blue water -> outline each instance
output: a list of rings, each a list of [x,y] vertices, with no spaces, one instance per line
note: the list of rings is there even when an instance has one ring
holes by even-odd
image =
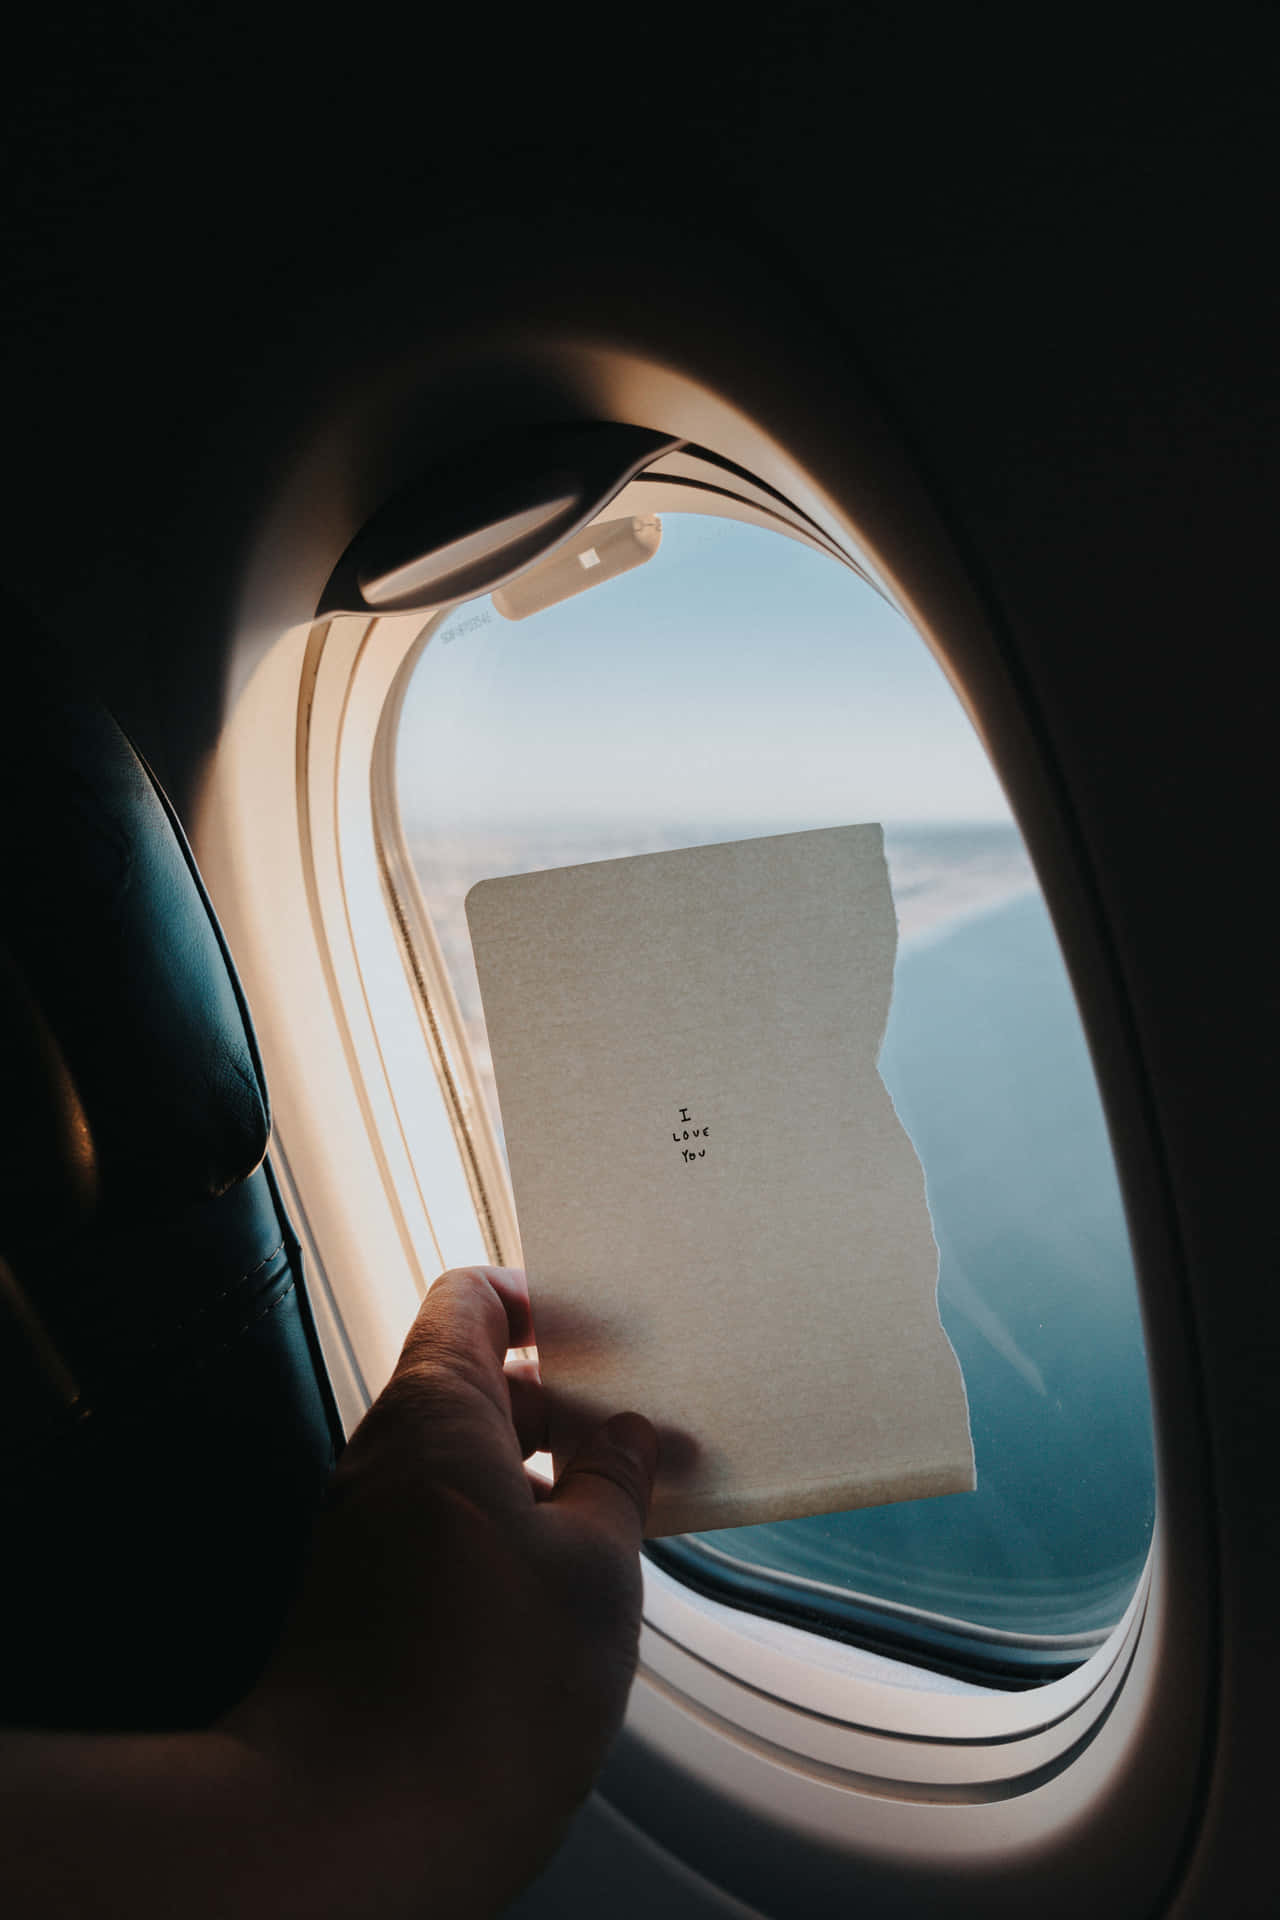
[[[1044,904],[1032,893],[957,926],[948,936],[901,950],[880,1070],[923,1163],[940,1258],[939,1307],[966,1378],[977,1467],[977,1492],[714,1534],[708,1543],[759,1563],[1005,1629],[1066,1633],[1111,1625],[1123,1610],[1146,1558],[1154,1514],[1152,1446],[1143,1341],[1125,1223],[1102,1112],[1077,1013]]]

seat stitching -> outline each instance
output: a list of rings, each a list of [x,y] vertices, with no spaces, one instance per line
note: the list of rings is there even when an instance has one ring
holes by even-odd
[[[254,1326],[274,1312],[294,1291],[297,1285],[296,1278],[291,1278],[288,1284],[265,1306],[249,1319],[242,1322],[228,1338],[206,1353],[191,1357],[180,1371],[199,1372],[223,1355]]]
[[[243,1322],[229,1338],[196,1361],[190,1371],[199,1371],[223,1355],[254,1326],[273,1313],[286,1301],[296,1288],[296,1278],[291,1278],[288,1285],[272,1300],[249,1320]]]
[[[170,1326],[147,1346],[136,1351],[132,1357],[139,1361],[154,1352],[183,1330],[208,1313],[270,1264],[286,1247],[283,1239],[254,1266],[228,1284],[182,1319]]]
[[[100,1403],[88,1404],[79,1409],[68,1427],[45,1434],[41,1442],[30,1451],[20,1463],[23,1469],[38,1471],[43,1461],[54,1449],[59,1440],[72,1430],[83,1430],[90,1426],[97,1427],[105,1417],[109,1423],[114,1421],[115,1411],[109,1397],[105,1416]],[[278,1295],[250,1319],[242,1323],[232,1336],[194,1362],[189,1362],[184,1371],[190,1373],[202,1371],[225,1354],[253,1327],[276,1311],[296,1289],[297,1281],[295,1276]],[[145,1393],[126,1397],[127,1415],[137,1417],[141,1402],[147,1397]],[[0,1486],[7,1476],[0,1471]]]

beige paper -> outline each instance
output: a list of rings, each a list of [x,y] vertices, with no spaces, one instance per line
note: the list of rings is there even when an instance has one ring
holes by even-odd
[[[653,1419],[664,1441],[650,1534],[708,1529],[971,1489],[975,1483],[964,1379],[936,1311],[937,1257],[920,1164],[876,1069],[891,998],[897,932],[879,825],[862,825],[666,852],[482,881],[469,892],[467,909],[493,1057],[544,1379],[560,1411],[552,1438],[557,1472],[583,1424],[631,1407]]]

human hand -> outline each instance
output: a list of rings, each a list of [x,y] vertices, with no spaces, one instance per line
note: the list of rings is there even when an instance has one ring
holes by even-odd
[[[423,1304],[392,1378],[342,1454],[294,1617],[263,1680],[223,1726],[274,1761],[297,1815],[326,1837],[316,1853],[316,1911],[330,1912],[337,1835],[345,1834],[371,1872],[363,1913],[483,1914],[496,1911],[553,1852],[620,1723],[636,1660],[641,1594],[638,1554],[658,1450],[653,1430],[638,1414],[619,1415],[581,1447],[550,1494],[536,1488],[523,1461],[546,1443],[543,1389],[528,1367],[505,1357],[532,1340],[527,1287],[515,1269],[473,1268],[442,1275]]]

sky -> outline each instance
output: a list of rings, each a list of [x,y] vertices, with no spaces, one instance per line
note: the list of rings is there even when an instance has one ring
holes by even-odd
[[[591,821],[744,823],[779,831],[863,821],[906,822],[1009,821],[1009,809],[986,756],[939,665],[909,625],[853,573],[783,535],[703,515],[667,514],[657,554],[642,566],[523,621],[506,621],[486,599],[455,609],[422,653],[405,700],[397,754],[401,804],[408,827],[536,826]]]

